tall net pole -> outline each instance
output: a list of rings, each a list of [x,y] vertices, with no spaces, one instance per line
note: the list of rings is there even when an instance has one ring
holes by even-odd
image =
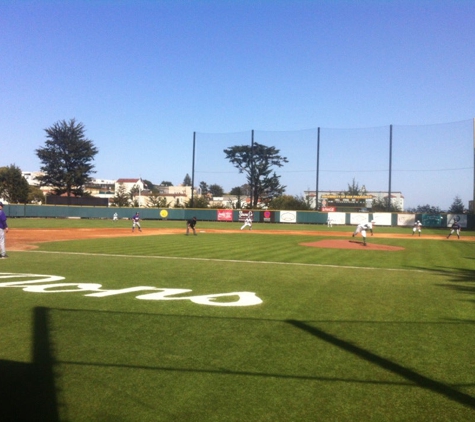
[[[191,194],[191,207],[194,207],[194,188],[195,168],[195,146],[196,136],[196,132],[193,132],[193,143],[192,162],[192,179],[191,183],[192,187]]]
[[[251,173],[250,194],[250,204],[251,208],[254,208],[254,193],[255,189],[254,178],[254,158],[255,160],[254,153],[254,130],[252,130],[251,133]]]
[[[392,167],[392,146],[393,130],[393,126],[391,123],[390,127],[389,142],[389,176],[388,197],[388,211],[391,211],[391,187]]]
[[[319,168],[320,148],[320,127],[318,127],[317,136],[317,155],[316,160],[317,158],[316,167],[316,185],[315,204],[315,210],[318,211],[318,207],[319,187]]]

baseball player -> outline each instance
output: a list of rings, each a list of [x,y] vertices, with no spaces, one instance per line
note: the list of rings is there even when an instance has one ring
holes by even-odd
[[[422,225],[420,221],[419,220],[415,221],[415,222],[413,226],[412,234],[413,236],[416,232],[417,231],[420,237],[421,235],[421,227]]]
[[[136,213],[132,218],[133,223],[132,228],[132,232],[134,232],[136,226],[141,233],[142,229],[141,231],[140,219],[139,212],[136,212]]]
[[[363,245],[366,246],[366,232],[368,229],[371,233],[371,236],[373,236],[373,225],[375,224],[375,220],[372,220],[371,222],[359,224],[356,229],[354,233],[353,232],[352,237],[354,237],[358,234],[361,233],[363,240]]]
[[[116,211],[113,215],[113,221],[118,221],[118,214]]]
[[[331,215],[328,215],[327,222],[327,227],[332,227],[333,220],[332,219],[330,216]]]
[[[195,228],[197,220],[196,217],[192,217],[194,218],[187,220],[187,226],[186,233],[187,237],[189,235],[189,231],[190,229],[192,230],[194,235],[197,236]]]
[[[3,204],[4,203],[0,202],[0,259],[8,258],[8,255],[6,254],[5,243],[5,235],[9,230],[7,223],[7,218],[3,210]]]
[[[452,224],[451,229],[451,230],[448,236],[447,235],[447,239],[449,239],[451,235],[455,232],[456,232],[458,239],[460,239],[460,235],[461,227],[460,223],[457,221],[456,221]]]
[[[249,230],[252,230],[253,216],[252,212],[249,212],[244,222],[244,224],[241,228],[240,230],[242,230],[247,226],[249,226]]]

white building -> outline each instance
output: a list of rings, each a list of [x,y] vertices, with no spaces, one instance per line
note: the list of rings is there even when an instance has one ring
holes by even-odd
[[[137,202],[140,207],[145,207],[149,206],[149,197],[153,194],[145,184],[141,178],[133,178],[107,179],[92,178],[84,187],[85,191],[95,197],[113,199],[121,184],[124,188],[126,193],[135,192],[132,199]],[[189,186],[177,185],[179,186],[155,186],[158,190],[157,196],[164,197],[171,207],[184,207],[186,202],[191,199],[192,188]],[[30,185],[35,186],[39,185],[37,177],[45,173],[39,172],[26,171],[21,173]],[[46,186],[41,188],[46,195],[50,192],[51,188]]]
[[[158,190],[158,196],[165,198],[170,207],[184,207],[186,202],[191,199],[192,190],[192,186],[177,185],[179,186],[163,186],[161,185],[154,188]],[[196,190],[195,193],[196,196]]]
[[[22,176],[26,179],[29,185],[33,186],[37,186],[39,185],[39,181],[37,179],[38,176],[41,176],[45,174],[43,172],[35,171],[37,172],[25,171],[23,173],[22,171]]]
[[[366,208],[371,210],[374,201],[387,203],[389,193],[386,191],[366,191],[366,189],[362,195],[347,195],[342,191],[318,191],[318,203],[323,208],[333,208],[338,207],[342,208],[347,207],[359,208],[363,209]],[[400,191],[391,191],[391,205],[399,210],[404,211],[404,197]],[[309,202],[312,209],[315,209],[316,201],[316,191],[304,191],[304,196]],[[327,211],[331,211],[330,209],[326,209]]]

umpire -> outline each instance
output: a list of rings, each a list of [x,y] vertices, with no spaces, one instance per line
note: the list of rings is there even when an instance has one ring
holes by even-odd
[[[186,235],[189,235],[189,230],[192,229],[194,235],[196,236],[196,232],[195,228],[197,220],[196,217],[192,217],[194,218],[187,220],[187,224]]]

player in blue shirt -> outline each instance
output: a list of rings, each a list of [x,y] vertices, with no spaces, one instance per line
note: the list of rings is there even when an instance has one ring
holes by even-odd
[[[3,210],[3,203],[0,202],[0,259],[6,258],[8,257],[6,253],[5,244],[5,235],[8,231],[7,218]]]
[[[136,225],[138,229],[141,233],[140,217],[138,212],[136,212],[136,214],[132,217],[133,223],[132,228],[132,232],[134,232]]]

